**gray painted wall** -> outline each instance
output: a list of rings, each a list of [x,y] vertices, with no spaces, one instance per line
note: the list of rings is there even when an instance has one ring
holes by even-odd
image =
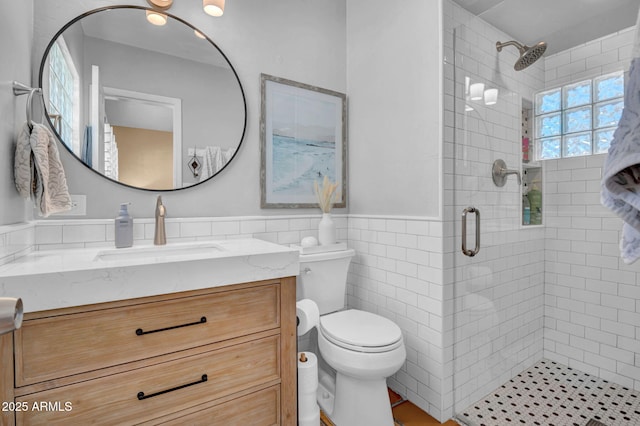
[[[27,219],[25,203],[19,196],[15,188],[13,174],[13,161],[17,134],[25,120],[25,110],[26,96],[14,97],[12,90],[12,81],[16,80],[26,84],[30,84],[31,55],[33,24],[33,0],[9,1],[0,2],[0,55],[3,59],[0,68],[0,200],[0,225],[22,222]]]
[[[245,0],[227,4],[224,17],[216,19],[204,14],[196,2],[175,2],[171,13],[188,21],[212,38],[225,53],[236,69],[244,88],[248,107],[248,126],[243,145],[233,163],[214,179],[193,188],[163,194],[163,199],[170,217],[226,216],[315,212],[315,209],[290,211],[260,209],[259,171],[260,167],[259,134],[260,99],[260,73],[265,73],[341,92],[346,92],[346,17],[344,0],[279,0],[275,3],[261,0]],[[61,157],[65,167],[71,193],[87,195],[87,218],[114,218],[121,202],[132,201],[131,212],[136,217],[151,217],[154,212],[156,192],[131,189],[105,180],[82,165],[66,151],[61,151]],[[98,7],[122,2],[99,0],[70,2],[66,0],[35,0],[34,62],[38,68],[44,49],[57,29],[82,12]],[[137,0],[130,3],[142,6],[146,5],[145,1]],[[3,16],[11,15],[17,3],[12,1],[11,12]],[[33,81],[37,80],[36,69]]]
[[[384,214],[439,217],[440,208],[440,161],[442,118],[442,96],[441,29],[442,1],[405,0],[400,7],[393,7],[389,13],[380,13],[387,10],[389,4],[380,0],[348,0],[347,5],[348,94],[350,98],[350,180],[351,196],[350,213],[361,214]]]

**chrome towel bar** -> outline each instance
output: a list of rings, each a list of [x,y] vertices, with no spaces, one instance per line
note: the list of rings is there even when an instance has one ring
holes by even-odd
[[[27,99],[26,108],[26,113],[27,121],[28,125],[31,130],[33,129],[32,112],[32,102],[34,93],[42,94],[42,89],[38,88],[33,88],[16,81],[13,81],[13,92],[15,96],[28,95]]]

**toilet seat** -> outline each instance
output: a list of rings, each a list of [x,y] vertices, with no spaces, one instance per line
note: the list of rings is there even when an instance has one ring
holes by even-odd
[[[320,331],[327,340],[340,347],[357,352],[374,353],[388,352],[400,347],[403,343],[401,330],[395,323],[381,316],[369,312],[353,309],[323,315],[320,319]]]

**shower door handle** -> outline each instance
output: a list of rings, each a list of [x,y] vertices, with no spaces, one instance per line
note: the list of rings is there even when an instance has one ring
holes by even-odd
[[[461,229],[462,239],[462,253],[467,256],[472,257],[478,253],[480,249],[480,212],[477,208],[473,207],[468,207],[463,210],[462,217],[462,225]],[[467,213],[475,213],[476,222],[475,233],[475,248],[471,250],[467,248]]]

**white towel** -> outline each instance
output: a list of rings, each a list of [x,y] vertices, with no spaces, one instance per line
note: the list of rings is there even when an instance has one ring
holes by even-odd
[[[14,172],[16,187],[21,196],[28,199],[32,193],[40,216],[47,217],[51,214],[70,210],[72,206],[63,166],[60,160],[55,138],[45,125],[33,124],[32,131],[26,123],[17,140],[14,165]]]
[[[222,169],[224,166],[233,156],[235,152],[235,148],[222,149],[218,146],[208,146],[204,148],[202,169],[200,175],[200,183],[208,179]]]
[[[632,60],[625,89],[624,104],[624,109],[611,143],[603,168],[603,176],[601,190],[601,201],[604,206],[610,209],[624,220],[620,244],[621,256],[624,262],[628,264],[633,262],[640,258],[640,45],[640,12],[636,29],[636,45],[633,51],[637,56]]]

